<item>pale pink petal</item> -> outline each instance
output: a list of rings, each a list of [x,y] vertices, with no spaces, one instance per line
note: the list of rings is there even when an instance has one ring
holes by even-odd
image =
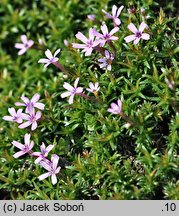
[[[27,50],[27,48],[25,48],[21,49],[18,53],[18,55],[23,55]]]
[[[35,161],[35,164],[37,164],[41,161],[42,161],[43,158],[42,157],[38,157]]]
[[[45,54],[48,59],[52,59],[53,57],[53,56],[50,50],[48,48],[45,52]]]
[[[37,111],[35,116],[36,120],[40,119],[42,114],[41,113],[40,111]]]
[[[111,103],[111,108],[115,110],[118,110],[118,108],[117,104],[113,103]]]
[[[44,168],[49,171],[51,171],[51,166],[45,162],[43,161],[41,161],[40,165]]]
[[[118,9],[117,14],[117,18],[119,16],[124,7],[123,5]]]
[[[55,171],[56,174],[60,172],[61,167],[59,166]]]
[[[38,63],[49,63],[49,59],[48,59],[43,58],[39,60]]]
[[[91,48],[89,48],[85,50],[86,52],[85,51],[85,56],[90,56],[92,52],[93,49]]]
[[[72,43],[72,47],[75,48],[79,49],[83,49],[87,46],[84,44]]]
[[[102,8],[102,12],[107,16],[104,17],[111,19],[113,18],[111,14],[110,14],[104,10]]]
[[[86,88],[86,90],[93,93],[93,90],[88,88]]]
[[[34,152],[30,155],[38,157],[41,156],[41,152]]]
[[[17,115],[19,115],[19,117],[22,113],[22,109],[18,109],[17,111]]]
[[[21,41],[25,44],[27,44],[28,40],[27,41],[27,36],[25,35],[21,35]]]
[[[89,31],[89,39],[93,41],[94,39],[93,28],[90,28]]]
[[[23,122],[22,118],[17,118],[16,121],[19,125],[20,124]]]
[[[50,174],[52,173],[48,172],[47,173],[40,175],[38,178],[40,181],[52,175]]]
[[[31,150],[32,149],[34,145],[34,141],[31,141],[30,145],[29,146],[29,150]]]
[[[15,102],[15,106],[27,106],[23,103],[19,102]]]
[[[16,153],[12,156],[15,158],[17,158],[27,153],[23,151],[20,151]]]
[[[130,35],[124,38],[124,39],[126,43],[130,42],[136,39],[135,35]]]
[[[76,90],[76,93],[82,93],[83,89],[82,87],[78,87]]]
[[[65,92],[61,94],[62,99],[63,98],[67,97],[71,95],[71,92]]]
[[[92,82],[90,82],[89,85],[90,88],[93,89],[94,89],[94,86]]]
[[[74,83],[74,87],[76,88],[78,84],[79,80],[79,76],[78,79],[77,77]]]
[[[46,150],[48,153],[53,149],[54,145],[49,145],[46,149]]]
[[[28,47],[30,48],[34,43],[34,41],[33,40],[29,40],[28,43]]]
[[[118,40],[118,37],[114,36],[112,36],[111,35],[110,40]]]
[[[103,38],[103,35],[101,33],[97,32],[95,28],[93,28],[93,33],[96,37]]]
[[[82,41],[82,42],[86,44],[88,41],[89,40],[85,37],[87,36],[85,36],[80,32],[79,32],[75,35],[76,37],[77,38]]]
[[[11,116],[15,116],[16,114],[16,112],[14,108],[12,107],[13,108],[8,108],[8,110],[11,115]]]
[[[22,119],[27,120],[29,120],[30,116],[24,113],[21,114]]]
[[[57,178],[55,174],[52,174],[51,177],[52,183],[54,186],[57,182]]]
[[[122,103],[120,99],[117,100],[118,107],[121,111],[122,108]]]
[[[27,97],[23,96],[22,95],[21,100],[23,100],[25,104],[29,103],[30,101]]]
[[[62,49],[57,49],[54,54],[54,56],[55,58],[57,54],[58,56],[58,54],[61,50]]]
[[[68,83],[65,82],[63,85],[64,88],[70,91],[73,91],[74,88]]]
[[[32,98],[31,101],[32,103],[36,103],[40,98],[40,96],[37,92]]]
[[[113,5],[112,10],[112,14],[114,18],[116,16],[117,6],[115,5]]]
[[[52,63],[50,62],[49,62],[45,64],[44,67],[46,68]]]
[[[132,23],[131,22],[128,26],[129,29],[134,33],[138,32],[138,31],[134,24]]]
[[[111,71],[111,64],[107,65],[107,70],[110,71]]]
[[[119,26],[121,24],[121,20],[119,18],[115,18],[114,21],[117,26]]]
[[[19,49],[23,49],[24,48],[24,44],[20,43],[16,43],[15,46],[15,48]]]
[[[107,111],[114,114],[118,114],[111,108],[110,107]]]
[[[39,102],[35,103],[34,107],[35,107],[41,110],[44,110],[45,105],[42,103]]]
[[[13,141],[12,144],[18,148],[22,150],[24,149],[24,145],[16,141]]]
[[[101,31],[103,32],[103,36],[104,35],[108,34],[108,29],[106,25],[104,23],[101,27]]]
[[[106,59],[102,58],[104,59],[98,59],[98,62],[106,62]]]
[[[23,123],[18,126],[18,128],[22,129],[27,127],[31,125],[31,123],[32,122],[28,121],[24,123]]]
[[[106,50],[105,49],[105,54],[106,58],[110,59],[108,58],[110,58],[110,53]]]
[[[139,32],[141,32],[142,33],[147,26],[148,25],[144,22],[142,22],[139,27]]]
[[[10,116],[5,116],[4,115],[3,120],[8,121],[14,121],[14,117]]]
[[[139,43],[140,39],[141,38],[136,38],[133,43],[135,44]]]
[[[74,96],[74,94],[70,96],[69,101],[68,99],[69,104],[73,104]]]
[[[55,154],[54,153],[51,157],[52,166],[54,170],[55,170],[58,164],[59,156]]]
[[[27,145],[31,144],[30,143],[30,137],[31,135],[26,133],[24,137],[24,143]]]
[[[36,129],[37,127],[37,122],[36,121],[32,123],[31,129],[32,131]]]
[[[150,38],[150,35],[146,33],[142,33],[142,37],[141,35],[142,39],[147,40],[151,39]]]

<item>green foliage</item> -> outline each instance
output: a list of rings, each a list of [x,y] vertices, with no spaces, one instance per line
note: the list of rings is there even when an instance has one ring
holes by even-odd
[[[56,145],[50,153],[59,154],[61,170],[58,176],[58,182],[54,187],[49,179],[39,181],[37,177],[44,173],[44,169],[34,163],[34,159],[27,155],[17,159],[12,157],[16,149],[11,145],[12,140],[22,141],[27,129],[18,129],[17,124],[4,121],[0,121],[0,192],[3,199],[179,199],[179,154],[179,75],[177,58],[179,50],[178,43],[176,8],[175,2],[145,1],[111,1],[101,0],[97,1],[89,0],[83,1],[77,0],[19,1],[1,0],[0,15],[0,118],[8,114],[7,110],[24,94],[31,98],[37,91],[41,96],[41,100],[45,105],[45,109],[42,113],[43,117],[36,130],[32,134],[32,138],[35,142],[34,151],[38,151],[42,142]],[[66,38],[70,44],[76,40],[75,35],[79,30],[87,36],[89,27],[96,27],[98,31],[103,21],[107,23],[109,29],[113,28],[113,21],[105,19],[101,10],[105,9],[110,13],[113,3],[120,7],[123,3],[124,8],[120,16],[122,23],[116,35],[120,38],[114,44],[117,54],[117,59],[112,65],[112,71],[106,71],[99,68],[97,60],[102,57],[100,53],[94,52],[90,57],[86,57],[71,46],[66,47],[63,42]],[[100,82],[99,99],[87,100],[75,95],[75,101],[70,107],[66,99],[61,99],[60,94],[64,92],[63,83],[68,82],[73,84],[76,77],[80,77],[79,85],[86,89],[90,82]],[[150,41],[141,41],[135,46],[131,43],[125,43],[124,37],[132,33],[126,28],[131,21],[137,26],[144,20],[149,26]],[[48,48],[53,52],[58,48],[62,49],[59,62],[69,71],[69,76],[65,79],[62,73],[52,64],[46,69],[36,62],[44,56],[44,50]],[[46,47],[42,50],[29,49],[23,56],[18,56],[14,44],[20,41],[21,34],[25,34],[37,43],[40,38]],[[112,102],[116,101],[120,98],[123,103],[122,108],[123,112],[133,123],[130,127],[126,126],[127,121],[120,116],[110,114],[107,110]],[[95,23],[87,19],[87,14],[95,14],[97,22]],[[142,7],[146,9],[146,15],[150,15],[149,20],[139,12]],[[137,9],[136,14],[129,14],[127,10],[128,7]],[[110,51],[112,47],[107,47]]]

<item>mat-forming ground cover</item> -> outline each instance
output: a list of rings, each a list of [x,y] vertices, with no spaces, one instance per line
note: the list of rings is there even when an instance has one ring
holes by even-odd
[[[177,2],[157,1],[150,0],[142,1],[76,0],[20,1],[1,0],[0,11],[0,114],[0,193],[1,199],[179,199],[179,155],[179,133],[179,75],[177,57],[179,51],[178,42],[178,25]]]

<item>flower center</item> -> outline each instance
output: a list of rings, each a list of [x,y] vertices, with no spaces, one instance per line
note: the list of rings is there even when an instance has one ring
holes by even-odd
[[[31,114],[29,119],[31,122],[35,122],[36,120],[35,115],[33,114]]]
[[[91,48],[93,45],[93,41],[91,40],[89,40],[86,45],[87,45],[88,48]]]
[[[135,35],[138,39],[139,38],[142,36],[142,33],[140,32],[136,32]]]
[[[70,92],[73,94],[77,93],[76,92],[76,88],[72,88],[74,89]]]
[[[111,35],[110,34],[106,34],[105,36],[104,34],[104,38],[106,41],[110,39]]]

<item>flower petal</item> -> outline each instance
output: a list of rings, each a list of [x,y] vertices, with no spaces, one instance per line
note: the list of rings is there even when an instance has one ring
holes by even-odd
[[[62,50],[60,48],[56,50],[54,54],[54,56],[55,58],[57,54],[58,56],[58,53]]]
[[[132,23],[131,22],[128,26],[129,29],[134,33],[138,32],[138,31],[134,24]]]
[[[135,44],[139,43],[140,39],[141,38],[136,38],[133,43]]]
[[[115,5],[113,5],[112,10],[112,14],[114,18],[116,16],[117,6]]]
[[[139,32],[141,32],[142,33],[147,26],[148,25],[144,22],[142,22],[139,27]]]
[[[24,145],[16,141],[13,141],[12,144],[16,147],[22,150],[24,149]]]
[[[69,104],[73,104],[74,96],[74,94],[70,96],[69,101],[68,99]]]
[[[74,83],[74,87],[76,88],[78,84],[79,80],[79,76],[78,79],[77,77]]]
[[[51,177],[52,183],[54,186],[57,182],[57,178],[55,174],[52,174]]]
[[[20,151],[16,153],[12,156],[15,158],[17,158],[27,153],[23,151]]]
[[[48,172],[46,173],[45,173],[39,176],[38,178],[40,181],[52,175],[50,174],[52,173]]]
[[[21,41],[25,44],[27,44],[28,43],[27,36],[25,35],[21,35]]]
[[[88,41],[87,37],[85,36],[80,32],[79,31],[76,35],[75,34],[76,38],[80,40],[84,43],[86,44]]]
[[[18,53],[18,55],[23,55],[28,49],[29,48],[25,48],[21,49]]]
[[[136,39],[135,35],[130,35],[124,38],[124,39],[126,43],[130,42]]]
[[[103,24],[101,27],[101,30],[103,34],[104,35],[108,34],[108,29],[106,25],[107,24]]]
[[[61,94],[62,99],[63,98],[67,97],[71,95],[71,92],[68,91]]]
[[[142,33],[142,37],[141,35],[142,39],[147,40],[151,39],[150,38],[150,35],[146,33]]]
[[[28,121],[24,123],[23,123],[18,126],[18,128],[22,129],[27,127],[31,125],[31,123],[32,122]]]
[[[68,83],[66,81],[63,85],[64,88],[70,91],[73,91],[74,88]]]
[[[39,60],[38,63],[49,63],[49,59],[48,59],[43,58]]]
[[[26,133],[24,137],[24,141],[25,145],[28,145],[29,147],[30,143],[30,137],[31,135]]]
[[[45,105],[42,103],[39,102],[35,103],[34,107],[35,107],[41,110],[44,110]]]
[[[124,7],[123,5],[118,9],[117,14],[117,18],[119,16]]]
[[[41,166],[50,172],[51,170],[51,166],[45,162],[43,161],[41,161],[40,164]]]
[[[14,47],[17,49],[23,49],[24,48],[24,44],[20,43],[16,43]]]
[[[53,58],[53,56],[50,50],[48,48],[45,52],[46,57],[49,59],[49,60]]]

